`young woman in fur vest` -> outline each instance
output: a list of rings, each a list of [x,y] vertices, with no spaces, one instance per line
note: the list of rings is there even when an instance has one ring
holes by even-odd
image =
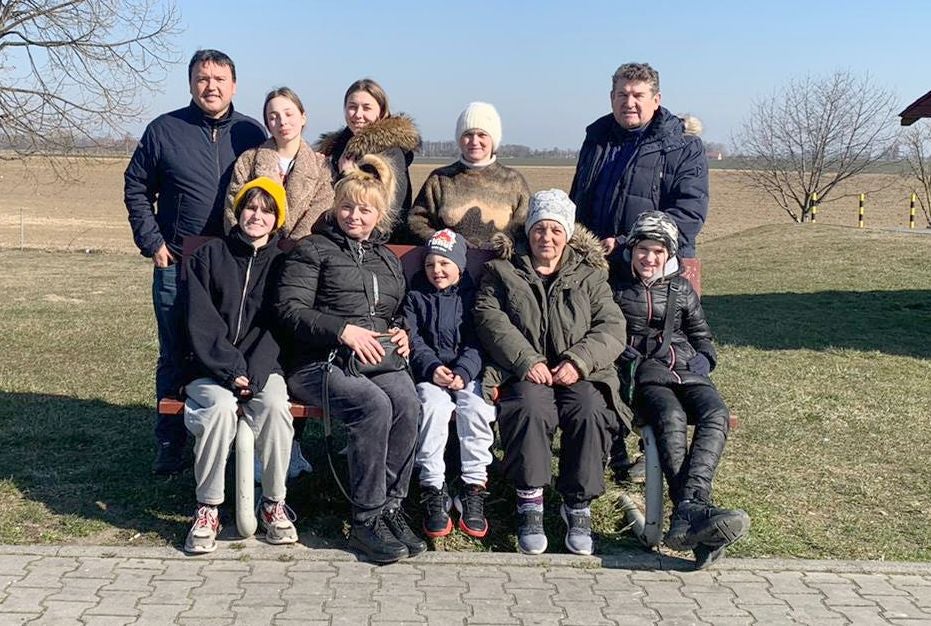
[[[356,81],[350,85],[344,96],[344,113],[346,126],[341,130],[321,135],[316,148],[327,157],[334,179],[338,179],[357,161],[365,154],[379,154],[391,167],[396,182],[395,191],[389,201],[391,209],[397,213],[396,225],[390,239],[392,243],[415,243],[407,230],[407,215],[411,207],[412,193],[409,171],[409,167],[413,160],[413,152],[421,146],[420,135],[411,118],[403,114],[391,115],[386,92],[376,81],[367,78]]]
[[[472,102],[460,113],[456,127],[456,137],[462,155],[456,162],[433,171],[425,182],[414,203],[408,219],[409,228],[419,242],[429,240],[436,231],[448,228],[462,235],[472,247],[491,247],[492,238],[500,232],[512,236],[520,232],[526,219],[530,194],[527,182],[519,172],[500,163],[495,157],[503,135],[501,120],[495,108],[490,103]]]
[[[331,176],[324,156],[314,151],[301,136],[308,119],[303,105],[297,94],[288,87],[282,87],[267,93],[263,109],[264,122],[272,137],[259,147],[244,152],[236,161],[227,194],[225,217],[225,225],[227,233],[236,222],[233,207],[233,199],[246,182],[260,176],[264,176],[280,182],[286,189],[289,208],[287,221],[282,230],[282,236],[297,240],[310,234],[312,225],[332,204],[334,195]]]

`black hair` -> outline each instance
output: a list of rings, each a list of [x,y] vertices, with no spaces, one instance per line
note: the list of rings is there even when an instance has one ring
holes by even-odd
[[[222,66],[226,66],[230,68],[233,81],[236,82],[236,74],[235,65],[231,58],[223,52],[212,49],[202,49],[195,52],[190,61],[188,67],[188,71],[189,83],[192,77],[194,67],[200,63],[211,63]]]

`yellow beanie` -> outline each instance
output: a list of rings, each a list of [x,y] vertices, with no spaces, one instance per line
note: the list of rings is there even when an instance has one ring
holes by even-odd
[[[242,199],[248,190],[255,188],[259,188],[271,195],[276,205],[276,222],[275,226],[276,230],[281,228],[285,224],[287,213],[287,203],[286,192],[283,186],[278,182],[268,177],[262,176],[254,179],[246,183],[237,193],[233,200],[234,213],[238,221],[242,208],[240,205]]]

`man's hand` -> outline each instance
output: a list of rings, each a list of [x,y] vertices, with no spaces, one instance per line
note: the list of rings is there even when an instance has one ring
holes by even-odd
[[[601,244],[606,256],[612,254],[617,244],[617,239],[613,237],[609,237],[601,240]]]
[[[567,360],[565,360],[552,370],[552,384],[564,386],[569,386],[577,382],[580,378],[580,373],[574,364]]]
[[[175,259],[164,242],[159,249],[153,254],[152,259],[155,267],[162,268],[166,268],[174,263]]]
[[[435,369],[432,378],[434,384],[440,387],[447,388],[451,385],[456,377],[448,367],[443,364]]]
[[[552,374],[544,362],[539,362],[530,369],[526,375],[526,379],[536,384],[543,384],[549,386],[553,384]]]

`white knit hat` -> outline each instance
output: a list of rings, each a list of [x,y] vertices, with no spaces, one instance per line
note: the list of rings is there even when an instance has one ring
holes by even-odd
[[[525,232],[529,235],[532,226],[542,220],[553,220],[562,225],[567,234],[567,238],[571,238],[574,233],[576,206],[563,190],[555,188],[534,193],[530,198],[529,207],[529,213],[525,225]]]
[[[480,129],[489,135],[492,140],[492,152],[496,153],[500,144],[502,136],[502,126],[500,116],[493,105],[483,102],[470,102],[458,117],[456,128],[456,141],[458,141],[466,131],[474,129]]]

